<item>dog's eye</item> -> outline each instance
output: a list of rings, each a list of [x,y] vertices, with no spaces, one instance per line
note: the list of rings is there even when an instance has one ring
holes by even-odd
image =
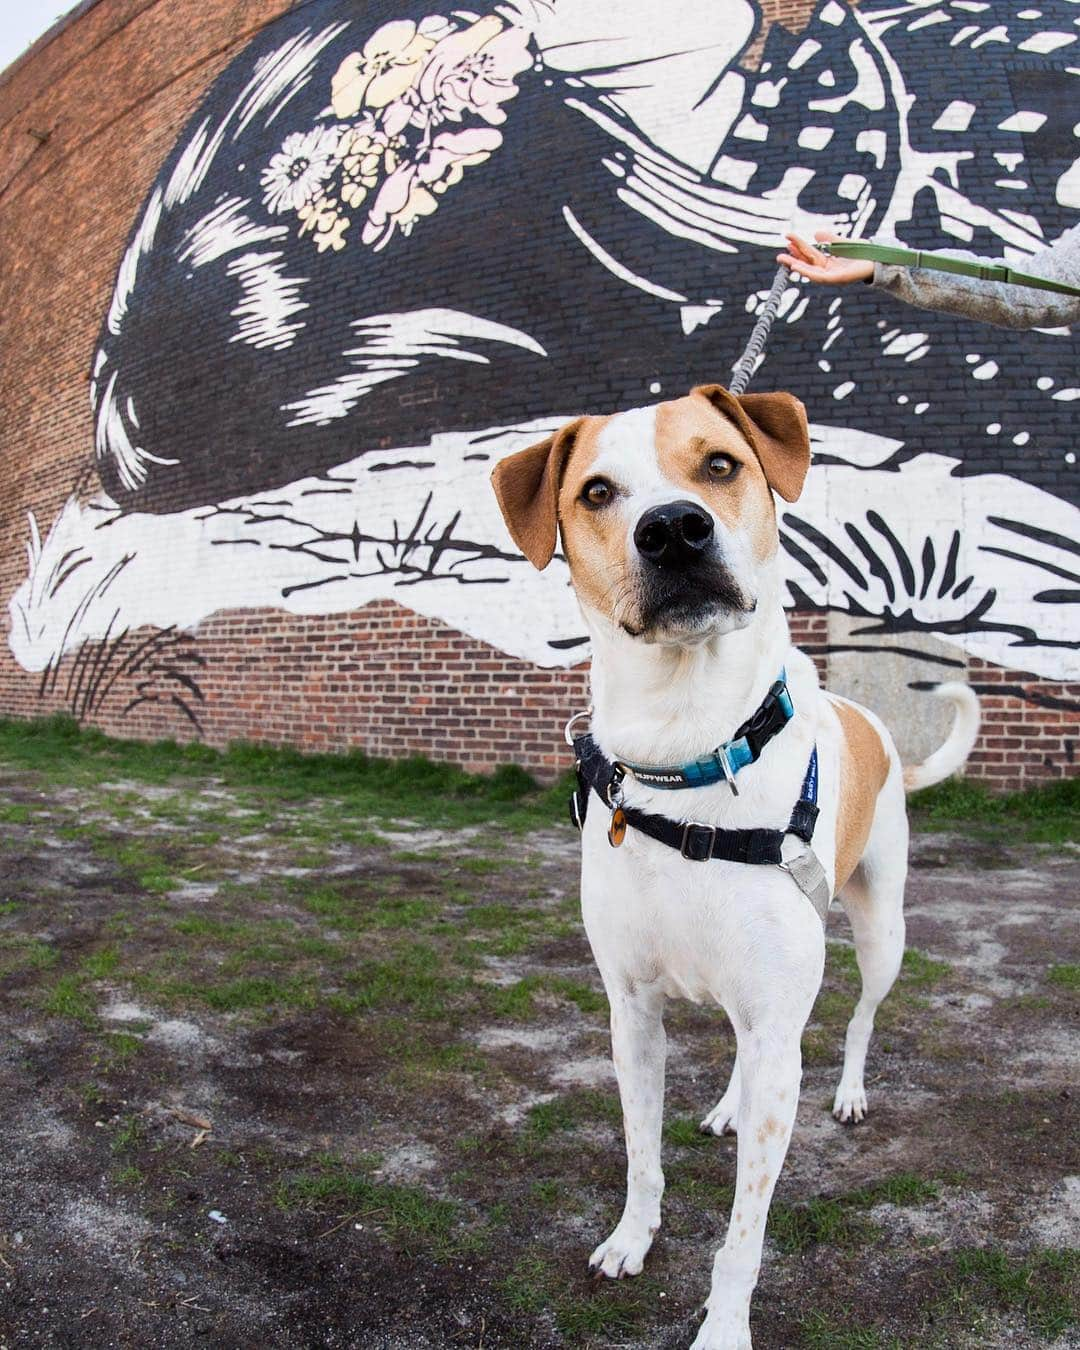
[[[610,501],[612,494],[612,487],[605,479],[597,478],[587,482],[582,490],[581,499],[586,505],[592,508],[598,508],[604,506]]]
[[[716,453],[709,456],[707,464],[709,475],[715,479],[721,479],[731,477],[737,469],[737,462],[726,454]]]

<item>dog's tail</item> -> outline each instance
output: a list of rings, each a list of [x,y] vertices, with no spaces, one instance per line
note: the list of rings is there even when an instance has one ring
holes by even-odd
[[[959,770],[974,747],[980,724],[979,700],[969,685],[959,682],[948,682],[936,686],[932,691],[935,696],[951,702],[954,708],[954,722],[946,741],[921,764],[904,766],[903,777],[905,791],[910,792],[939,783]]]

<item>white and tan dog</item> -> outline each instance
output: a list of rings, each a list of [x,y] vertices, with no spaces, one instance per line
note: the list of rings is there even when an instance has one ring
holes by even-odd
[[[592,739],[607,761],[645,765],[685,764],[709,753],[755,712],[784,668],[794,715],[738,775],[737,797],[726,782],[671,791],[648,786],[628,771],[622,786],[624,807],[729,830],[786,828],[816,744],[820,778],[819,815],[812,845],[826,872],[827,896],[838,895],[852,925],[863,989],[847,1031],[844,1063],[833,1110],[839,1120],[858,1122],[867,1111],[863,1069],[876,1008],[899,972],[904,945],[903,897],[909,840],[903,791],[941,780],[962,766],[979,726],[977,700],[964,685],[939,687],[957,710],[948,741],[924,765],[903,770],[888,732],[871,712],[820,689],[813,662],[791,645],[782,599],[773,490],[789,501],[798,498],[811,457],[803,404],[787,393],[735,397],[720,386],[707,386],[679,399],[608,417],[586,416],[496,466],[492,479],[509,531],[526,557],[541,569],[551,560],[561,531],[566,560],[592,641]],[[702,1128],[738,1133],[737,1188],[725,1242],[715,1257],[707,1314],[693,1350],[742,1350],[750,1345],[749,1306],[758,1275],[768,1208],[793,1128],[801,1080],[800,1038],[822,980],[825,943],[821,918],[789,872],[779,866],[693,859],[630,826],[619,848],[609,842],[612,807],[593,791],[583,829],[582,905],[585,928],[609,998],[613,1055],[622,1104],[628,1161],[626,1205],[617,1227],[592,1255],[590,1268],[613,1278],[638,1274],[660,1223],[665,1000],[674,996],[723,1007],[737,1032],[737,1057],[728,1087]],[[805,853],[806,845],[789,834],[783,843],[783,859]]]

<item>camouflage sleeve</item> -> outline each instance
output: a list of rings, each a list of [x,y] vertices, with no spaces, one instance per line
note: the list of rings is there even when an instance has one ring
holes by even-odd
[[[1021,329],[1062,326],[1080,322],[1080,297],[1065,295],[927,270],[875,263],[872,284],[904,302],[925,309],[959,314],[1006,328]],[[1080,225],[1069,230],[1054,244],[1038,252],[1020,266],[1022,271],[1080,287]],[[959,250],[942,250],[949,256],[990,263],[999,261]]]

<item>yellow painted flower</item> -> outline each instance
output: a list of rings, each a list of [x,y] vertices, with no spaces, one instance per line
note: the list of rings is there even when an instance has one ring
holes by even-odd
[[[363,106],[381,108],[403,96],[419,78],[428,54],[436,43],[411,20],[394,20],[383,25],[367,40],[362,51],[352,53],[344,59],[332,79],[331,89],[334,114],[342,118],[355,116]]]
[[[339,252],[346,247],[345,233],[350,223],[350,218],[342,213],[340,201],[328,194],[324,194],[299,209],[298,214],[302,222],[299,232],[300,236],[310,233],[320,254],[330,248]]]
[[[399,161],[398,153],[403,143],[400,137],[391,137],[378,128],[373,118],[365,117],[341,138],[337,152],[342,164],[341,196],[346,205],[354,207],[359,205],[376,185],[382,176],[393,172]]]

